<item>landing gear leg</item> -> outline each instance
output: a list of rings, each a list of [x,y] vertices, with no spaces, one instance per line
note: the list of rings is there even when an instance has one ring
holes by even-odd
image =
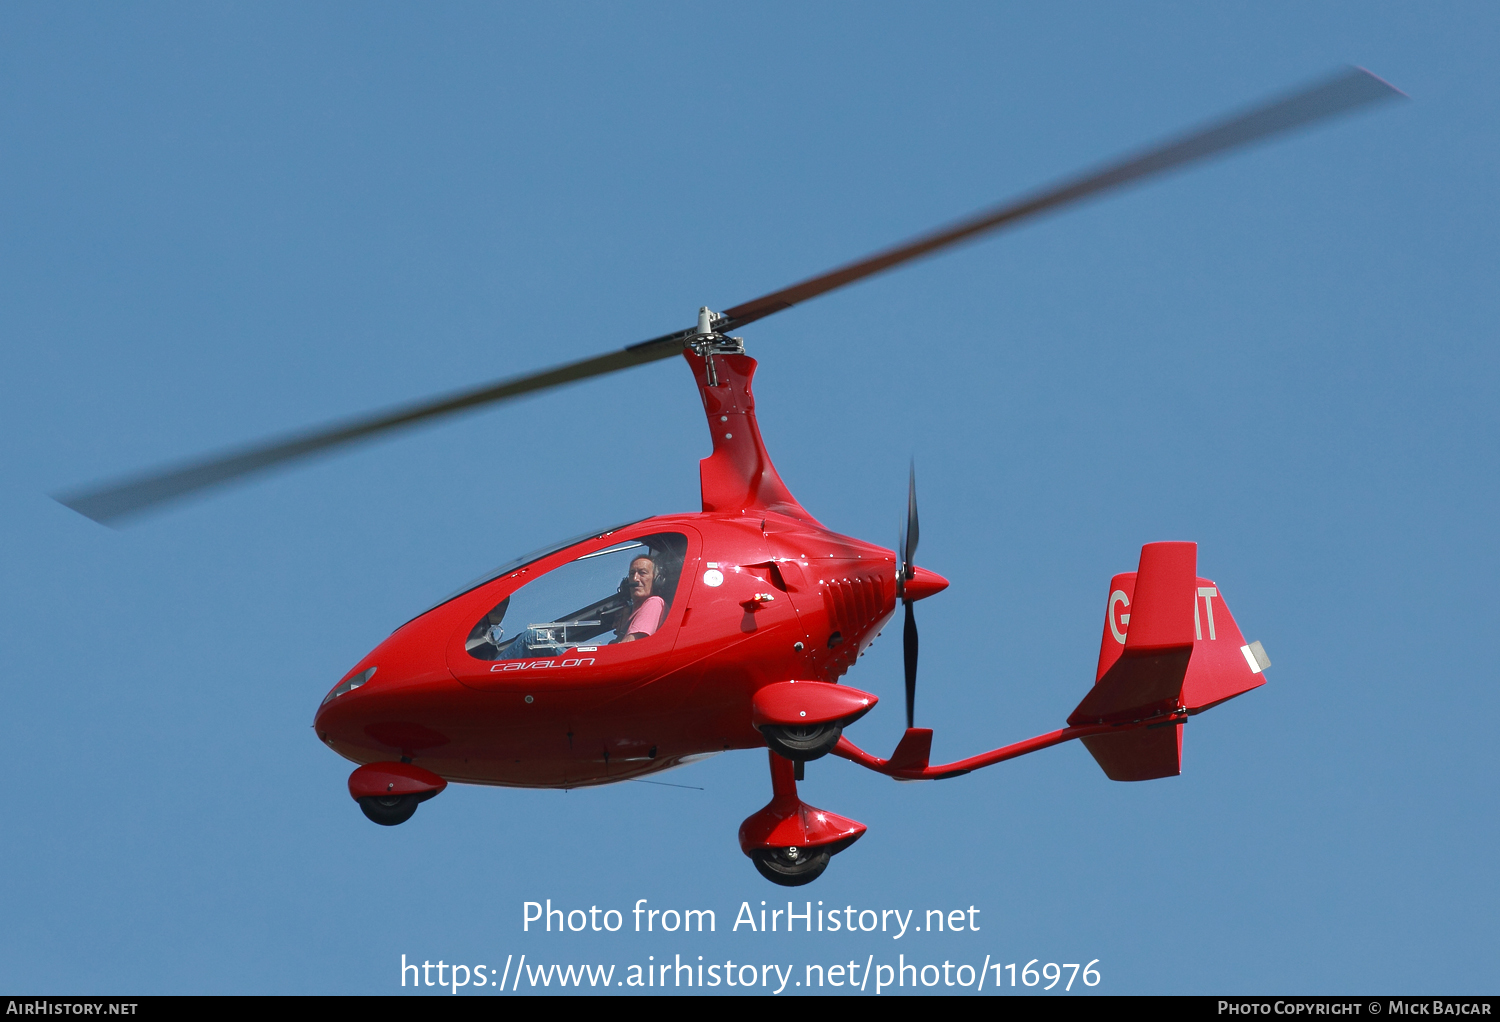
[[[780,886],[794,887],[810,883],[823,873],[832,857],[848,847],[865,832],[864,825],[812,807],[801,801],[797,794],[796,776],[802,765],[771,751],[769,758],[773,787],[773,798],[769,804],[742,823],[739,836],[741,847],[763,877]]]

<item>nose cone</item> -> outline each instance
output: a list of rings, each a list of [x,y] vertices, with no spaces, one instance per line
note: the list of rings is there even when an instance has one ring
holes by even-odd
[[[913,566],[913,577],[904,582],[903,593],[905,601],[921,600],[940,592],[949,586],[948,580],[934,572],[917,566]]]
[[[433,727],[433,715],[443,712],[442,693],[434,683],[411,685],[388,677],[389,671],[384,679],[378,675],[367,683],[330,696],[315,714],[314,727],[319,739],[341,754],[360,762],[424,754],[451,743],[449,735]]]

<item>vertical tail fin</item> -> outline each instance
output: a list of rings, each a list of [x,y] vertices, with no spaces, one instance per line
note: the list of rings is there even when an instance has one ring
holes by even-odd
[[[1143,545],[1138,572],[1113,578],[1096,684],[1068,719],[1068,724],[1124,723],[1167,713],[1176,708],[1195,643],[1193,591],[1196,579],[1196,543],[1166,542]]]
[[[1118,574],[1111,580],[1095,686],[1068,719],[1069,724],[1128,723],[1162,716],[1159,724],[1082,739],[1108,776],[1117,780],[1141,780],[1180,774],[1182,720],[1265,683],[1262,671],[1270,663],[1259,643],[1247,646],[1215,583],[1197,576],[1195,543],[1156,543],[1143,546],[1138,572]]]
[[[1189,714],[1195,714],[1265,684],[1263,670],[1271,665],[1260,642],[1246,643],[1217,585],[1209,579],[1198,578],[1196,587],[1194,652],[1184,684],[1182,701]]]

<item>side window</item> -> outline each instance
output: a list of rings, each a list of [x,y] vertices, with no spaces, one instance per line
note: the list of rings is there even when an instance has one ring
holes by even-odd
[[[623,541],[574,559],[529,582],[496,605],[476,623],[465,643],[469,654],[479,660],[494,661],[556,656],[582,645],[598,645],[651,640],[665,622],[677,589],[687,545],[686,537],[679,533],[660,533]]]

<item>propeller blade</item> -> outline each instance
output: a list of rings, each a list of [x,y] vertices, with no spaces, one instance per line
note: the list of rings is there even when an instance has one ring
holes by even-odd
[[[903,531],[903,544],[904,570],[906,577],[910,579],[914,561],[914,557],[919,541],[919,527],[915,484],[914,459],[910,467],[909,482],[909,491],[906,527]]]
[[[683,341],[695,332],[691,329],[641,342],[621,350],[521,376],[505,379],[476,388],[352,419],[128,479],[99,488],[56,495],[55,500],[104,525],[176,499],[318,453],[381,436],[398,429],[680,354]]]
[[[725,310],[729,322],[723,329],[733,329],[828,292],[1007,225],[1123,185],[1375,102],[1405,95],[1363,68],[1349,68],[1331,79],[1019,199],[980,212],[975,215],[870,256]]]
[[[904,616],[903,639],[903,652],[907,721],[908,730],[913,727],[919,641],[912,600],[906,599],[903,591]],[[902,561],[898,575],[898,591],[903,590],[904,582],[913,576],[914,558],[919,539],[919,528],[915,484],[914,459],[910,467],[907,515],[900,531],[900,554]]]
[[[914,726],[914,705],[916,686],[918,654],[918,632],[914,616],[914,609],[912,601],[904,601],[905,616],[903,634],[903,654],[905,673],[906,714],[908,730]]]

